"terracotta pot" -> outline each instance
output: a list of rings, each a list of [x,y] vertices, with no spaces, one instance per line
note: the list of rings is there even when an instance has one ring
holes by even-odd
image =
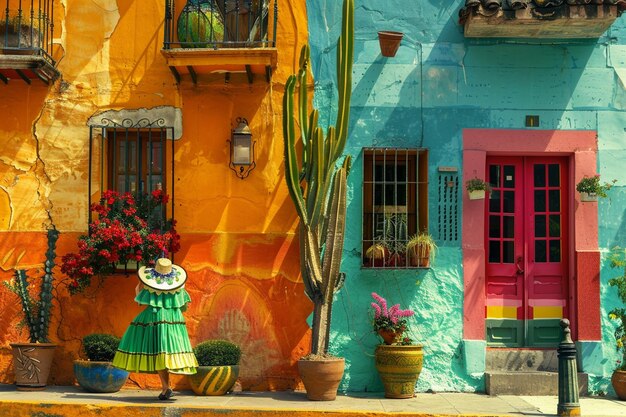
[[[620,400],[626,400],[626,371],[615,370],[612,376],[611,381],[614,391],[615,389],[616,394]]]
[[[405,267],[406,265],[406,257],[402,254],[396,252],[391,255],[386,262],[386,265],[392,267]]]
[[[298,367],[299,373],[305,387],[308,399],[316,401],[331,401],[336,400],[337,390],[343,376],[346,361],[342,358],[336,358],[334,359],[312,360],[298,360]]]
[[[394,57],[400,45],[400,43],[403,37],[403,33],[399,32],[389,31],[381,31],[377,33],[379,38],[379,43],[381,50],[381,54],[386,57]]]
[[[11,345],[13,356],[13,360],[15,375],[15,383],[18,390],[30,391],[33,390],[41,390],[45,389],[54,355],[54,351],[57,345],[49,343],[14,343],[9,345]]]
[[[409,251],[411,267],[412,266],[428,268],[430,264],[430,245],[417,244],[419,245],[412,246]]]
[[[377,332],[381,337],[384,341],[386,345],[390,345],[398,341],[400,335],[392,330],[380,329]]]
[[[423,363],[423,354],[422,345],[378,345],[375,354],[375,361],[377,369],[384,386],[386,398],[413,398],[415,386],[421,372]]]
[[[198,366],[196,374],[187,376],[191,386],[195,394],[199,395],[212,396],[224,395],[234,386],[239,374],[239,365],[233,365],[229,366]]]
[[[74,360],[74,374],[79,385],[87,391],[101,393],[111,393],[119,391],[126,382],[129,376],[129,372],[112,366],[111,362],[80,360]]]

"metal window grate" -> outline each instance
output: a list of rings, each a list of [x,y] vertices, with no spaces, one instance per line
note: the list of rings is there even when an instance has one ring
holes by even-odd
[[[459,176],[455,173],[439,174],[438,187],[438,235],[440,241],[444,242],[455,243],[459,241],[459,206],[458,202],[459,184]]]
[[[419,231],[427,230],[427,179],[427,154],[425,150],[415,149],[381,148],[365,148],[364,152],[363,165],[363,212],[362,235],[362,263],[363,267],[382,268],[406,268],[414,266],[407,250],[407,244],[411,237]]]
[[[137,121],[126,119],[120,122],[102,118],[100,125],[90,125],[89,156],[89,172],[88,195],[90,203],[99,201],[101,193],[106,190],[115,190],[119,192],[130,192],[139,197],[156,189],[164,189],[170,196],[171,217],[174,217],[174,158],[174,128],[165,126],[164,120],[160,119],[151,122],[145,119]],[[168,138],[172,146],[169,158],[171,162],[169,184],[167,180],[166,151]],[[89,212],[89,221],[93,220]]]

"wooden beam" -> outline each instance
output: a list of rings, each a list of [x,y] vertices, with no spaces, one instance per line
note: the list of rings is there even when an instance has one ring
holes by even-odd
[[[194,66],[187,66],[187,69],[191,77],[194,84],[197,84],[197,75],[193,67]]]
[[[41,74],[39,69],[32,70],[38,78],[47,85],[49,85],[49,79]]]
[[[270,83],[272,74],[272,67],[270,66],[266,66],[266,79],[267,83]]]
[[[31,79],[28,77],[26,75],[23,71],[19,69],[15,69],[16,73],[28,84],[30,85],[31,83]]]
[[[0,80],[1,80],[6,84],[8,84],[8,78],[2,74],[0,72]]]
[[[181,77],[177,70],[174,66],[169,66],[169,68],[175,78],[177,83],[180,84]]]
[[[252,69],[250,65],[245,65],[246,72],[249,84],[253,84],[254,78],[254,74],[252,73]]]

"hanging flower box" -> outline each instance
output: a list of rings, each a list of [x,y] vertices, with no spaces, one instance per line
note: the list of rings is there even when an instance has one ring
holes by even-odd
[[[607,198],[607,193],[613,186],[617,180],[612,180],[612,182],[605,182],[604,184],[600,183],[600,175],[597,174],[591,177],[584,176],[576,185],[576,189],[580,194],[580,198],[582,202],[587,202],[598,201],[598,197]]]
[[[472,200],[484,199],[491,190],[491,188],[489,184],[483,180],[478,178],[472,178],[466,182],[466,188],[468,192],[469,199]]]
[[[581,202],[597,202],[598,200],[598,195],[595,193],[580,192],[580,198]]]
[[[486,191],[484,190],[476,190],[472,191],[469,191],[468,193],[470,201],[471,200],[475,200],[484,199],[486,194]]]

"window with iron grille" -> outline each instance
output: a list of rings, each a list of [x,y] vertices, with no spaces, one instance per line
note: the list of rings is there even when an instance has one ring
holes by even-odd
[[[420,149],[368,148],[364,150],[363,167],[363,220],[362,263],[363,267],[388,268],[409,268],[414,266],[410,256],[407,256],[406,246],[409,239],[419,231],[428,231],[427,186],[427,151]]]
[[[174,165],[172,160],[174,141],[167,138],[174,138],[173,128],[160,126],[160,122],[148,123],[142,121],[135,123],[126,122],[119,124],[112,121],[109,125],[99,126],[91,126],[90,131],[89,166],[89,194],[91,203],[98,202],[103,191],[112,190],[122,193],[129,192],[139,198],[146,194],[158,189],[162,190],[170,196],[170,203],[173,212],[174,189],[173,191]],[[171,144],[171,149],[168,156],[167,143]],[[168,170],[167,165],[168,157],[172,167]],[[171,174],[169,183],[167,174]]]

